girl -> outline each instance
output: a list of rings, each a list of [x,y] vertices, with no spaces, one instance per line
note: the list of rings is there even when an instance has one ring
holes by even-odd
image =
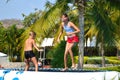
[[[80,30],[74,23],[70,22],[67,14],[63,14],[62,17],[62,27],[61,25],[62,30],[58,37],[58,42],[59,40],[59,38],[63,32],[63,28],[65,31],[67,36],[66,49],[65,47],[64,58],[64,67],[63,71],[67,70],[68,69],[67,64],[67,56],[69,52],[72,62],[72,64],[71,68],[75,68],[74,58],[73,55],[72,48],[75,42],[79,42],[79,40],[77,36],[75,35],[80,32]]]

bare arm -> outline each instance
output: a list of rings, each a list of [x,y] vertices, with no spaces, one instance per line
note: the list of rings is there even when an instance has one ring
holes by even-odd
[[[75,34],[80,32],[80,30],[74,23],[70,22],[69,21],[70,26],[76,30],[70,34]]]
[[[35,40],[32,41],[34,48],[38,51],[39,51],[38,47],[36,45]]]

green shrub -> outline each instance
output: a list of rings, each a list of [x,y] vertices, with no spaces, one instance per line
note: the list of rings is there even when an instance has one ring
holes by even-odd
[[[120,61],[116,60],[108,60],[108,63],[106,64],[120,64]]]
[[[112,56],[110,57],[106,57],[107,59],[112,60],[120,60],[115,56],[116,57]]]
[[[84,64],[101,64],[102,62],[102,57],[92,57],[84,56]],[[116,57],[105,57],[105,64],[118,64],[116,65],[120,64],[120,62],[118,58]],[[78,63],[78,56],[73,57],[75,58],[75,63]]]
[[[84,64],[101,64],[102,62],[102,57],[89,57],[85,56],[84,59]],[[78,56],[76,56],[75,58],[76,64],[78,61]],[[106,62],[108,62],[107,58],[105,61]]]
[[[101,64],[101,59],[100,58],[96,59],[98,58],[88,58],[87,64]]]
[[[100,67],[98,68],[86,67],[83,69],[92,70],[101,70],[112,71],[116,71],[120,72],[120,66],[113,66],[111,67]]]
[[[106,57],[108,61],[109,62],[105,64],[120,64],[120,62],[118,58],[116,57]]]
[[[88,56],[84,56],[84,64],[86,64],[88,60],[89,57]],[[76,65],[78,62],[78,56],[75,56],[74,58]]]
[[[85,58],[84,56],[84,64],[87,64],[88,59],[90,58],[86,56]]]
[[[74,56],[74,59],[75,63],[78,63],[78,56]]]
[[[112,66],[114,67],[109,67],[99,68],[99,70],[107,70],[112,71],[116,71],[120,72],[120,66]]]

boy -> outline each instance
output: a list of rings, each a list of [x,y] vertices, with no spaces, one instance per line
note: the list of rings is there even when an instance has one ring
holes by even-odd
[[[34,53],[33,52],[33,46],[38,52],[39,50],[37,46],[36,46],[35,42],[34,38],[35,40],[36,33],[32,31],[29,33],[29,38],[25,41],[25,45],[24,49],[25,55],[24,53],[25,57],[25,62],[26,64],[25,71],[27,71],[30,65],[29,64],[30,61],[32,61],[35,66],[35,71],[38,71],[38,65],[37,60]]]

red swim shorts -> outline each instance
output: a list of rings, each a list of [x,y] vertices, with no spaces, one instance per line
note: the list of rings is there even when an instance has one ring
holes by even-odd
[[[78,36],[71,36],[73,37],[68,37],[67,40],[67,42],[71,43],[78,42],[79,42],[79,40]]]

